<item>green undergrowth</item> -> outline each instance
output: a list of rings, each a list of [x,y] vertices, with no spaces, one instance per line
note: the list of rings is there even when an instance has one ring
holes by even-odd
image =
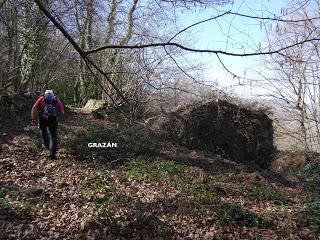
[[[300,221],[300,225],[304,227],[307,227],[312,230],[318,233],[320,233],[320,197],[318,196],[307,200],[304,204],[302,209],[298,209],[296,212],[297,217]]]
[[[281,193],[276,189],[274,187],[268,186],[263,185],[265,184],[258,183],[251,187],[247,190],[251,199],[254,200],[262,201],[266,201],[270,202],[275,205],[283,205],[292,203],[292,201]]]
[[[86,196],[88,200],[99,204],[102,203],[106,202],[110,202],[110,203],[115,201],[117,196],[117,192],[115,188],[113,187],[109,172],[107,171],[96,171],[87,176],[84,177],[82,183],[82,191],[84,195],[85,196]]]
[[[25,202],[21,201],[13,201],[12,199],[8,198],[0,198],[0,220],[9,219],[24,219],[32,217],[34,213],[34,209],[31,206],[31,205]]]
[[[97,223],[102,224],[102,223],[107,225],[111,234],[111,235],[118,236],[120,235],[130,239],[135,235],[135,237],[139,236],[140,238],[145,239],[151,236],[157,237],[161,236],[164,239],[171,239],[172,231],[169,226],[153,214],[137,210],[127,214],[119,213],[119,209],[125,205],[129,205],[135,206],[136,204],[133,199],[129,201],[113,186],[115,179],[120,176],[114,176],[109,170],[103,170],[99,171],[94,171],[82,179],[82,192],[95,207],[97,212],[96,217],[85,227],[87,228],[94,229],[97,225]]]
[[[186,191],[195,193],[213,191],[220,184],[228,182],[232,183],[241,178],[238,173],[232,171],[223,173],[217,171],[213,173],[209,173],[200,167],[185,163],[178,162],[174,160],[166,159],[159,157],[151,157],[141,156],[133,159],[130,159],[116,169],[119,178],[125,181],[151,182],[164,183],[169,182],[172,186]]]
[[[233,203],[227,202],[221,202],[221,203],[217,205],[216,210],[219,216],[220,221],[224,223],[233,224],[237,224],[249,227],[267,228],[271,226],[272,222],[269,220],[262,217],[255,213],[245,210],[244,210],[239,206]]]
[[[218,173],[212,176],[213,179],[218,182],[226,183],[237,183],[242,181],[243,180],[239,173],[231,171],[227,172]]]
[[[187,170],[187,166],[185,165],[176,164],[174,161],[167,161],[157,157],[156,158],[152,158],[140,156],[134,159],[129,160],[118,169],[126,179],[138,181],[155,182],[161,182],[166,178],[171,176],[175,178],[178,176],[183,176],[186,170]]]
[[[136,206],[135,197],[131,199],[126,197],[112,184],[117,180],[121,184],[128,186],[133,182],[141,184],[142,190],[145,183],[156,186],[163,191],[168,191],[167,197],[157,197],[153,204],[167,206],[178,215],[183,215],[191,217],[207,224],[217,224],[221,226],[241,226],[264,229],[269,228],[274,225],[273,221],[260,214],[244,209],[239,205],[233,202],[231,196],[235,196],[234,191],[237,195],[248,196],[247,191],[241,191],[240,186],[236,182],[241,179],[238,173],[232,171],[228,172],[224,169],[224,172],[217,171],[213,173],[205,172],[202,168],[195,166],[160,157],[140,156],[139,157],[131,158],[126,161],[112,170],[96,171],[85,177],[82,182],[84,192],[90,201],[96,204],[97,208],[99,221],[107,222],[113,232],[117,233],[121,229],[123,236],[129,234],[128,228],[134,228],[140,233],[144,232],[147,226],[162,236],[171,236],[171,231],[164,222],[160,221],[157,215],[150,215],[144,211],[131,213],[129,216],[123,216],[116,213],[118,208],[122,206]],[[249,198],[263,200],[279,200],[277,196],[277,192],[264,186],[257,185],[250,191]],[[170,195],[170,189],[174,189],[178,193],[173,196]],[[226,190],[224,184],[228,184]],[[152,220],[154,224],[148,224]]]
[[[129,125],[100,123],[99,125],[92,125],[84,129],[76,131],[67,143],[67,148],[72,154],[76,155],[79,160],[99,161],[101,163],[106,163],[124,158],[130,158],[142,155],[158,155],[161,148],[160,140],[155,132],[143,125],[139,123]],[[109,144],[115,143],[116,147],[102,147],[97,148],[88,146],[89,143],[106,143],[106,146]]]
[[[318,161],[314,161],[308,163],[297,170],[297,175],[299,175],[301,176],[308,181],[315,181],[320,182],[320,162]]]
[[[218,182],[222,183],[227,182],[236,182],[241,179],[240,174],[231,170],[227,171],[216,168],[214,172],[209,172],[202,168],[200,163],[198,164],[192,164],[192,161],[187,161],[181,162],[180,160],[158,156],[140,156],[138,157],[129,159],[121,166],[119,166],[118,170],[124,172],[126,177],[138,181],[161,181],[169,177],[172,182],[189,185],[190,183],[199,182],[208,183],[209,181],[214,182]]]
[[[270,225],[269,221],[253,213],[242,210],[237,206],[226,203],[221,203],[220,197],[229,194],[219,185],[225,180],[233,181],[239,178],[236,173],[230,173],[225,176],[221,174],[213,175],[209,175],[200,168],[188,165],[184,165],[168,160],[167,161],[159,158],[151,161],[145,158],[138,158],[123,165],[117,170],[119,175],[123,181],[132,181],[156,183],[172,186],[180,192],[175,199],[175,204],[178,211],[184,214],[190,214],[205,219],[216,212],[220,217],[222,223],[227,222],[231,224],[235,222],[243,222],[245,226],[265,227]]]
[[[36,211],[36,210],[32,205],[27,202],[22,200],[23,198],[23,194],[18,187],[9,185],[5,185],[0,187],[0,220],[3,219],[12,219],[10,218],[23,219],[28,218],[33,216]]]

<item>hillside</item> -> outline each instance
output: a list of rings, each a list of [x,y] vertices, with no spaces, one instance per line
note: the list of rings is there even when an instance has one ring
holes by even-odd
[[[303,165],[296,169],[300,176],[287,169],[287,175],[277,173],[254,166],[246,166],[203,151],[189,150],[164,139],[159,140],[155,134],[143,124],[121,126],[117,123],[96,120],[89,114],[79,109],[71,109],[60,123],[60,148],[58,152],[58,160],[52,161],[47,158],[47,152],[40,147],[38,131],[22,122],[16,125],[14,129],[8,124],[4,124],[1,133],[0,172],[0,239],[318,239],[320,228],[319,212],[320,208],[319,188],[316,177],[303,178],[301,174],[317,176],[315,164],[311,170],[303,172]],[[82,144],[91,141],[118,141],[118,149],[84,149]]]

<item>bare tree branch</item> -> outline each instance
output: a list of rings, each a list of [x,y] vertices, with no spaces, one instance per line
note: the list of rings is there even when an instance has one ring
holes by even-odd
[[[170,3],[175,6],[179,6],[188,7],[188,5],[195,6],[197,5],[202,6],[214,6],[221,5],[232,4],[233,2],[233,0],[160,0],[160,2]]]
[[[225,70],[232,75],[233,78],[237,78],[240,79],[240,77],[239,77],[235,74],[227,67],[226,66],[220,57],[219,54],[216,54],[217,57],[220,63]]]
[[[198,83],[198,80],[196,79],[188,73],[181,67],[173,56],[169,53],[165,47],[164,48],[164,49],[167,54],[170,58],[175,64],[178,68],[180,70],[188,77],[194,81],[194,82]]]
[[[260,21],[265,20],[281,22],[296,23],[308,21],[316,20],[320,19],[320,17],[317,17],[305,19],[291,20],[287,19],[283,19],[279,17],[269,18],[271,17],[261,17],[248,15],[235,12],[233,12],[230,10],[218,15],[195,23],[181,30],[172,37],[170,38],[168,42],[171,42],[175,37],[189,29],[193,27],[210,21],[215,20],[226,15],[231,15],[243,17],[253,19],[262,20]]]
[[[193,27],[197,25],[201,25],[200,24],[214,20],[230,13],[231,13],[231,9],[230,11],[225,12],[221,14],[204,20],[193,24],[181,30],[168,40],[168,42],[170,42],[180,34]]]
[[[239,13],[235,12],[230,12],[227,14],[232,15],[234,15],[247,18],[261,20],[266,20],[279,22],[292,23],[296,23],[309,21],[316,20],[320,19],[320,17],[316,17],[305,19],[299,19],[295,20],[291,19],[284,19],[280,17],[272,17],[274,18],[269,17],[265,17],[253,16]]]
[[[181,44],[172,42],[154,43],[147,44],[127,45],[107,45],[103,46],[90,50],[84,52],[85,55],[87,55],[101,51],[107,49],[140,49],[154,47],[162,47],[171,46],[179,48],[187,51],[201,53],[209,53],[226,55],[231,56],[245,57],[250,56],[268,55],[277,54],[281,54],[281,51],[309,42],[318,41],[320,40],[320,38],[312,38],[310,39],[306,39],[302,41],[283,47],[275,50],[262,52],[240,53],[229,52],[220,50],[204,49],[199,49],[187,47]]]

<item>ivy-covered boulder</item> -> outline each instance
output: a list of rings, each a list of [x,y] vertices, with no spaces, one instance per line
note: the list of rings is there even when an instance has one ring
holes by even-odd
[[[237,162],[250,163],[254,163],[263,166],[267,166],[274,150],[273,141],[273,128],[272,121],[268,116],[265,111],[251,108],[242,104],[233,103],[226,100],[216,99],[215,100],[183,107],[177,110],[157,117],[151,121],[153,126],[161,129],[166,135],[179,142],[191,148],[198,149],[202,149],[221,154]]]

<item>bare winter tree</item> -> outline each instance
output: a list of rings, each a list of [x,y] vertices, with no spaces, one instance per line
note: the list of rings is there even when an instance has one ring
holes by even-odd
[[[204,23],[209,23],[228,16],[250,19],[260,22],[269,22],[278,23],[279,29],[283,25],[302,28],[317,23],[318,15],[297,15],[293,18],[275,16],[271,17],[252,16],[229,10],[222,11],[211,17],[182,28],[175,24],[177,10],[191,11],[195,8],[227,6],[233,1],[220,0],[204,1],[162,1],[114,0],[109,2],[76,0],[60,2],[55,0],[47,1],[36,0],[31,2],[25,1],[21,4],[17,1],[9,0],[4,2],[0,12],[3,17],[11,11],[11,15],[1,21],[2,36],[1,41],[6,42],[5,48],[11,49],[10,58],[0,55],[5,59],[16,59],[8,62],[1,74],[2,78],[1,87],[7,89],[16,83],[29,90],[40,89],[41,84],[50,84],[61,90],[65,96],[73,95],[73,103],[83,103],[90,98],[100,98],[117,105],[130,102],[137,111],[137,105],[143,106],[150,98],[155,99],[174,99],[174,106],[179,105],[179,95],[189,93],[194,95],[199,90],[194,87],[190,90],[183,82],[187,79],[199,85],[204,85],[200,80],[200,71],[193,71],[201,68],[190,61],[183,64],[180,57],[187,53],[200,53],[215,56],[223,68],[234,76],[232,69],[228,69],[221,56],[247,57],[252,56],[271,56],[274,61],[282,62],[281,57],[292,55],[297,49],[312,46],[316,46],[319,39],[317,34],[307,34],[292,41],[287,41],[270,43],[270,47],[259,47],[250,51],[233,52],[228,50],[192,47],[194,42],[187,38],[187,32]],[[33,21],[19,21],[25,25],[24,29],[31,37],[17,38],[19,31],[13,27],[17,24],[13,18],[16,13],[18,20],[22,20],[28,16],[31,8],[32,15],[28,17]],[[311,105],[304,104],[306,93],[314,90],[304,88],[302,83],[299,93],[302,94],[298,106],[303,108],[300,112],[301,117],[306,118],[306,113]],[[291,66],[303,69],[304,63],[304,56],[293,56],[285,59],[291,59]],[[36,24],[31,26],[30,23],[39,23],[45,19],[40,29]],[[41,67],[35,67],[33,63],[42,63]],[[23,50],[23,46],[30,47],[31,51]],[[16,79],[6,77],[10,72]],[[314,64],[313,75],[318,70]],[[7,38],[9,31],[13,38]],[[41,41],[36,35],[43,36]],[[10,42],[15,37],[19,40]],[[313,119],[317,112],[313,111]],[[30,42],[23,43],[28,38]],[[312,105],[317,105],[315,100]],[[44,73],[38,69],[44,69]]]
[[[269,96],[276,98],[283,108],[280,118],[282,123],[278,126],[285,135],[289,135],[297,141],[306,151],[311,150],[319,151],[319,143],[320,139],[319,130],[319,110],[320,104],[319,93],[319,44],[317,40],[313,41],[308,41],[308,39],[316,39],[319,35],[319,19],[310,19],[320,15],[319,8],[319,1],[316,1],[313,6],[317,6],[311,9],[307,8],[301,9],[290,16],[290,20],[301,19],[306,19],[306,21],[300,22],[286,22],[277,25],[276,30],[272,35],[273,39],[269,46],[271,50],[279,48],[284,48],[287,44],[295,46],[286,49],[280,53],[267,57],[268,69],[274,73],[271,76],[265,77],[265,87],[268,91]]]

